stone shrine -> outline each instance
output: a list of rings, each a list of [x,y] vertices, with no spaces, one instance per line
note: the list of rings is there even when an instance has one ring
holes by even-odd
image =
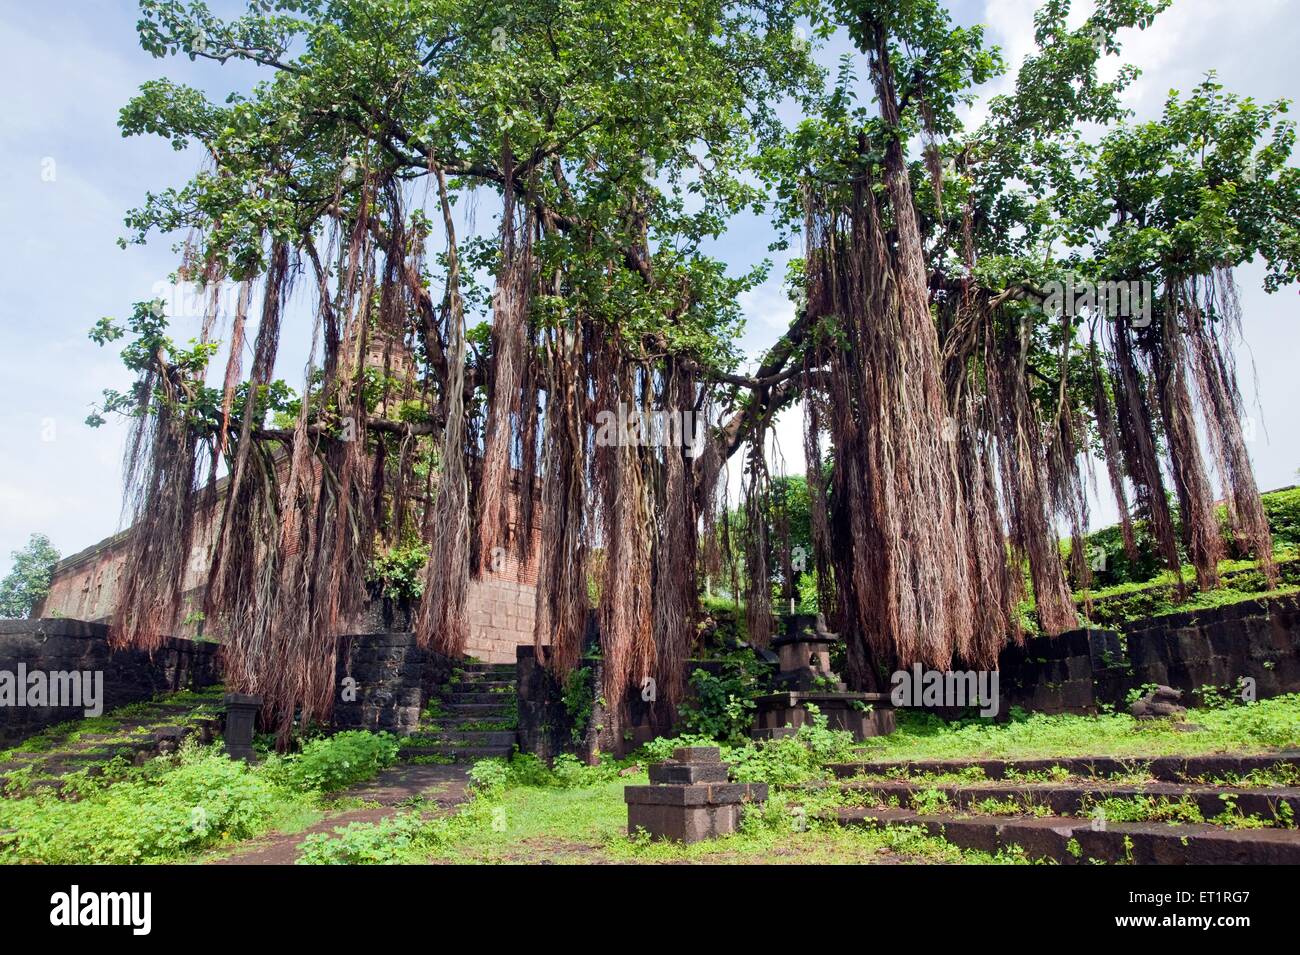
[[[628,808],[628,835],[632,836],[642,829],[653,839],[692,843],[736,832],[739,825],[742,804],[749,802],[761,803],[767,800],[768,788],[766,783],[734,783],[729,781],[729,766],[721,762],[718,747],[680,747],[675,750],[673,759],[651,766],[649,770],[651,784],[625,786],[625,798]]]
[[[812,718],[806,706],[812,703],[827,719],[829,728],[849,731],[858,740],[891,733],[895,727],[894,709],[888,694],[849,691],[830,666],[830,647],[839,641],[839,636],[828,631],[822,615],[801,614],[789,616],[785,633],[773,640],[772,646],[778,655],[779,669],[775,682],[781,688],[778,692],[758,697],[756,719],[751,735],[756,739],[768,739],[791,735]]]

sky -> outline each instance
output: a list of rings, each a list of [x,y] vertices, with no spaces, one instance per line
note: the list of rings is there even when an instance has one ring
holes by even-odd
[[[0,86],[7,94],[0,125],[0,463],[0,574],[8,572],[11,555],[33,532],[45,533],[65,557],[121,528],[121,456],[127,428],[118,420],[93,430],[83,423],[104,388],[126,389],[132,381],[113,348],[99,348],[86,335],[100,317],[124,318],[133,302],[150,299],[177,266],[172,236],[122,250],[123,216],[151,191],[183,184],[197,169],[197,157],[158,138],[121,138],[116,114],[143,82],[165,76],[206,90],[213,99],[249,86],[259,74],[245,65],[154,59],[139,48],[135,33],[136,5],[125,0],[55,0],[37,5],[21,0],[0,0]],[[1191,89],[1212,68],[1230,91],[1264,100],[1295,96],[1300,86],[1295,62],[1300,43],[1300,0],[1177,0],[1149,31],[1123,33],[1123,59],[1144,71],[1124,99],[1139,120],[1156,118],[1170,89]],[[1247,429],[1259,484],[1264,490],[1296,482],[1300,461],[1300,335],[1296,287],[1265,295],[1259,266],[1240,269],[1247,351],[1240,356],[1246,394],[1259,397]],[[742,216],[712,250],[738,275],[766,257],[774,260],[770,279],[741,299],[748,325],[741,345],[755,357],[786,329],[794,311],[781,285],[786,258],[766,250],[773,233],[763,220]],[[990,94],[1009,90],[1015,68],[1032,46],[1033,0],[955,0],[949,6],[961,22],[984,22],[1012,69],[986,91]],[[802,471],[800,416],[795,408],[778,421],[776,437],[789,473]],[[305,347],[295,353],[287,338],[278,372],[292,384],[300,380]],[[1114,506],[1102,496],[1094,507],[1095,527],[1114,517]],[[830,64],[848,46],[837,38],[818,57]],[[238,7],[218,0],[208,5],[221,13]],[[1075,14],[1082,20],[1090,5],[1079,1]]]

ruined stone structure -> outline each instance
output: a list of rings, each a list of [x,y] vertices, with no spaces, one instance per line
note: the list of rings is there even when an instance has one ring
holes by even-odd
[[[521,529],[517,522],[520,474],[512,484],[511,522],[507,530],[506,553],[496,568],[471,581],[467,604],[470,632],[466,654],[489,663],[514,663],[517,644],[532,644],[538,552],[536,534],[526,559],[519,560],[518,536]],[[48,596],[33,617],[62,617],[105,623],[114,611],[128,532],[123,531],[62,560],[56,567]],[[226,486],[224,478],[216,484],[216,506],[198,515],[185,576],[183,606],[171,631],[175,637],[203,636],[202,604]],[[414,373],[414,360],[402,339],[376,332],[371,336],[365,362],[395,379],[409,379]],[[391,613],[391,608],[374,606],[345,629],[345,633],[410,630],[410,612]],[[281,458],[279,481],[287,482],[288,457]],[[539,509],[535,508],[533,526],[536,531]],[[380,414],[390,410],[381,405]]]
[[[517,644],[532,644],[537,559],[535,542],[526,562],[518,560],[514,546],[498,571],[486,571],[479,580],[471,580],[467,606],[471,631],[465,653],[486,662],[514,662]],[[126,532],[122,532],[72,555],[57,564],[48,595],[34,617],[61,617],[104,623],[112,616],[125,555]],[[186,571],[184,605],[172,631],[175,636],[193,637],[202,635],[203,623],[200,615],[217,524],[209,515],[202,515]],[[374,614],[368,614],[348,630],[361,633],[376,629],[407,629],[406,613],[386,622],[377,621]],[[512,523],[509,534],[513,542],[519,529]]]
[[[628,809],[628,835],[634,837],[640,830],[652,839],[692,843],[735,833],[740,826],[742,804],[766,802],[769,786],[765,783],[734,783],[730,781],[729,766],[720,760],[720,750],[716,747],[677,747],[672,759],[649,767],[650,785],[629,785],[624,788],[624,796]]]

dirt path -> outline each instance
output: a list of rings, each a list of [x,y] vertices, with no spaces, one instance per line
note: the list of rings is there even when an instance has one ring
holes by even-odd
[[[379,807],[335,812],[310,827],[291,834],[273,834],[253,841],[233,854],[208,861],[215,865],[291,865],[295,863],[300,845],[309,835],[332,832],[335,828],[355,822],[375,822],[396,814],[403,803],[416,798],[422,798],[437,805],[438,813],[447,812],[466,800],[467,767],[463,765],[399,765],[387,770],[370,783],[347,791],[345,796],[379,803]]]

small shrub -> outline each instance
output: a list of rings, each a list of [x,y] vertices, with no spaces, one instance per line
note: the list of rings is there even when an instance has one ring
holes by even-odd
[[[571,724],[571,737],[574,744],[581,743],[586,735],[593,711],[595,700],[595,693],[593,685],[593,670],[589,665],[576,668],[568,674],[563,689],[562,701]]]
[[[486,795],[492,795],[504,790],[510,782],[511,776],[508,762],[500,758],[495,757],[487,759],[476,761],[470,769],[468,774],[470,778],[472,787],[475,793]]]
[[[417,813],[406,813],[381,820],[375,823],[354,823],[335,829],[332,834],[320,833],[310,836],[302,843],[296,863],[306,865],[359,865],[396,864],[407,860],[413,851],[437,845],[445,836],[447,824],[442,820],[423,821]]]
[[[679,723],[688,734],[705,736],[717,741],[738,744],[747,739],[755,708],[754,697],[763,690],[764,667],[748,649],[727,653],[717,675],[703,668],[695,668],[690,678],[691,695],[679,706]]]
[[[88,791],[80,801],[64,801],[47,794],[27,799],[0,800],[0,830],[10,830],[0,841],[0,862],[59,864],[125,864],[164,861],[183,857],[222,842],[251,838],[266,829],[279,814],[295,805],[295,797],[272,782],[266,773],[225,757],[217,747],[185,746],[176,762],[151,764],[145,772],[101,789]]]
[[[417,598],[422,594],[424,583],[424,568],[429,556],[428,546],[418,541],[395,547],[374,557],[367,572],[367,582],[379,586],[384,597],[392,599],[407,600]]]
[[[398,740],[389,733],[371,733],[367,731],[347,731],[307,742],[301,753],[288,759],[287,778],[291,785],[300,790],[312,790],[327,793],[344,789],[351,785],[371,779],[396,761],[399,745]]]

